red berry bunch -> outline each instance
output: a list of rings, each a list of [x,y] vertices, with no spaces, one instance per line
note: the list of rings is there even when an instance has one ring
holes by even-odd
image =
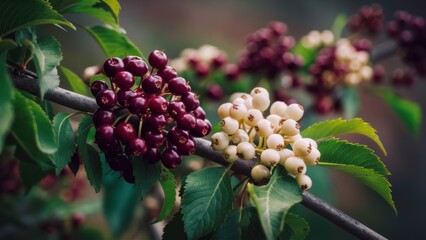
[[[368,34],[373,35],[379,33],[382,29],[384,15],[381,6],[377,4],[374,4],[370,6],[363,6],[358,12],[351,16],[348,22],[348,27],[351,32],[364,32]]]
[[[105,153],[108,164],[114,171],[120,171],[127,182],[134,183],[133,168],[131,162],[131,156],[143,156],[144,163],[151,164],[161,161],[166,168],[176,168],[181,163],[183,155],[192,155],[196,149],[194,137],[203,137],[209,134],[211,130],[211,124],[205,117],[205,111],[201,108],[197,95],[192,92],[188,82],[183,77],[178,77],[176,71],[171,67],[167,65],[168,59],[164,52],[156,50],[149,55],[148,61],[150,66],[138,56],[129,56],[122,59],[115,57],[107,59],[103,66],[104,73],[110,80],[110,87],[106,82],[99,80],[91,83],[91,90],[100,108],[93,114],[93,122],[96,128],[95,140],[101,150]],[[129,111],[117,116],[113,111],[113,107],[118,106]]]

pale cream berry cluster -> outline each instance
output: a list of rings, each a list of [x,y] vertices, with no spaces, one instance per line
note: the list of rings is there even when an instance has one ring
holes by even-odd
[[[300,134],[300,126],[298,122],[302,117],[304,113],[303,107],[298,104],[292,104],[288,105],[281,101],[277,101],[271,104],[268,91],[261,87],[257,87],[252,90],[250,94],[242,93],[236,93],[231,96],[231,102],[222,104],[218,109],[218,114],[222,120],[221,123],[221,131],[212,135],[212,148],[217,151],[222,151],[224,157],[227,161],[232,162],[240,158],[245,160],[258,159],[258,164],[254,166],[251,172],[251,176],[254,181],[260,183],[270,178],[272,168],[279,164],[283,165],[288,172],[295,177],[300,187],[305,190],[309,189],[312,185],[312,181],[306,174],[306,165],[317,165],[320,158],[320,153],[314,140],[307,138],[303,138]],[[264,118],[264,114],[270,105],[269,115]]]
[[[301,42],[304,47],[309,48],[315,48],[326,47],[331,46],[334,42],[335,38],[333,32],[329,30],[325,30],[321,32],[316,30],[312,30],[314,31],[311,31],[306,35],[301,38]]]
[[[215,65],[214,61],[219,58],[226,61],[227,57],[226,53],[213,45],[205,44],[197,49],[191,48],[187,48],[182,51],[179,58],[172,60],[170,65],[174,67],[178,73],[189,69],[192,65],[197,64],[201,64],[207,66]]]

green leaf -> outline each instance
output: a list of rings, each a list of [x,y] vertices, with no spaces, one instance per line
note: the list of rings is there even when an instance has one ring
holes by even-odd
[[[111,230],[115,237],[119,237],[128,229],[133,221],[136,208],[139,201],[137,193],[133,185],[127,183],[121,178],[119,173],[115,172],[115,174],[109,174],[104,176],[104,181],[103,211],[105,216]]]
[[[174,216],[167,224],[164,228],[163,231],[162,239],[165,240],[174,240],[178,239],[180,240],[184,240],[188,239],[184,231],[184,226],[182,218],[183,217],[181,211],[178,211]]]
[[[351,119],[355,117],[359,109],[359,95],[356,88],[348,86],[343,87],[342,97],[342,101],[344,112],[345,119]]]
[[[30,156],[29,160],[34,163],[40,166],[42,170],[47,170],[55,167],[55,163],[49,154],[52,154],[57,151],[57,146],[54,139],[56,139],[52,125],[50,121],[40,106],[33,101],[26,98],[18,92],[15,92],[15,97],[13,103],[15,111],[15,116],[11,130],[11,134],[28,156]]]
[[[176,197],[176,190],[177,186],[176,181],[173,174],[166,168],[162,166],[161,172],[160,183],[162,187],[165,196],[162,208],[159,215],[155,221],[153,222],[158,222],[167,219],[172,211],[175,205]]]
[[[346,25],[348,20],[346,14],[339,14],[334,20],[333,24],[332,25],[331,29],[334,35],[334,39],[340,39],[342,35],[342,33]]]
[[[149,164],[143,161],[142,157],[132,157],[133,172],[135,177],[135,183],[138,194],[139,199],[143,199],[149,192],[156,182],[159,180],[161,172],[161,163],[157,162],[156,164]]]
[[[59,66],[61,67],[59,68],[61,72],[68,81],[68,82],[70,85],[72,91],[83,95],[89,95],[88,87],[80,77],[69,69],[63,66]]]
[[[120,9],[119,4],[117,0],[108,0],[110,1],[102,0],[77,0],[72,4],[65,8],[61,12],[62,14],[69,13],[79,13],[88,15],[96,18],[106,23],[114,26],[118,25],[118,13]]]
[[[3,53],[17,47],[18,45],[13,40],[9,39],[3,39],[5,40],[0,40],[0,54],[4,54]]]
[[[285,222],[285,217],[289,209],[295,204],[302,200],[301,191],[296,182],[295,179],[286,173],[283,167],[278,166],[274,172],[267,186],[257,187],[251,184],[248,185],[248,189],[251,199],[254,203],[257,209],[262,227],[267,239],[277,239],[280,234],[283,230]]]
[[[53,125],[56,133],[58,145],[58,150],[53,156],[54,161],[55,159],[56,165],[56,173],[58,176],[61,172],[70,161],[73,154],[75,150],[75,135],[69,118],[72,114],[68,115],[65,113],[58,113],[53,120]]]
[[[112,29],[102,26],[94,26],[86,29],[94,38],[99,44],[107,57],[124,57],[130,55],[134,55],[143,57],[143,56],[139,49],[124,35]]]
[[[34,45],[34,60],[37,71],[40,88],[40,94],[42,99],[44,98],[44,94],[50,90],[54,88],[59,86],[59,76],[56,68],[60,63],[62,56],[61,47],[59,43],[54,37],[50,36],[44,36],[38,39],[37,43],[33,43]]]
[[[303,65],[303,69],[307,70],[314,62],[315,59],[319,51],[317,48],[308,48],[304,46],[301,42],[300,42],[296,44],[292,50],[292,51],[294,54],[302,57],[304,61]]]
[[[216,229],[225,219],[227,215],[232,208],[233,197],[233,193],[231,185],[231,179],[226,168],[222,167],[210,167],[192,173],[187,176],[186,183],[182,200],[182,209],[185,231],[187,234],[189,239],[197,239]]]
[[[291,235],[290,239],[293,240],[302,240],[307,238],[309,234],[310,230],[308,222],[303,218],[295,214],[291,213],[287,213],[286,217],[285,218],[286,224],[291,230]]]
[[[318,148],[321,153],[321,160],[318,166],[323,166],[335,169],[346,173],[359,180],[374,190],[386,200],[396,213],[396,208],[392,198],[390,187],[391,186],[386,177],[386,175],[390,175],[384,164],[380,160],[373,152],[373,151],[366,146],[358,144],[350,143],[347,141],[335,139],[330,139],[320,143]]]
[[[81,157],[83,162],[83,164],[87,174],[87,177],[91,185],[95,190],[97,192],[99,192],[101,188],[102,176],[102,168],[99,153],[91,145],[87,144],[87,137],[89,133],[90,128],[93,127],[92,122],[92,118],[89,116],[85,116],[82,120],[79,125],[77,132],[77,146]]]
[[[345,120],[338,118],[340,119],[330,120],[314,124],[309,127],[302,132],[303,137],[311,138],[318,141],[322,141],[327,139],[333,137],[343,134],[360,134],[365,136],[373,140],[381,149],[386,156],[386,151],[382,143],[379,138],[375,129],[368,123],[359,118],[355,118],[350,120]]]
[[[19,29],[27,27],[32,26],[43,24],[58,24],[65,25],[75,30],[75,27],[61,15],[51,8],[49,2],[42,0],[34,0],[30,1],[20,0],[2,0],[0,3],[0,38]]]
[[[19,45],[17,48],[14,48],[8,51],[7,60],[16,64],[17,65],[22,67],[26,67],[29,61],[33,59],[34,46],[32,42],[28,39],[24,39],[20,40]]]
[[[381,89],[376,89],[375,94],[383,98],[385,102],[389,105],[400,118],[413,135],[418,135],[420,132],[422,113],[420,105],[416,103],[403,98],[397,95],[390,89],[380,88]]]
[[[103,233],[100,229],[84,225],[79,228],[78,231],[77,235],[75,239],[84,240],[104,240],[106,239]]]
[[[6,67],[5,54],[0,54],[0,110],[1,114],[0,121],[0,153],[2,152],[7,134],[8,133],[13,122],[14,114],[12,101],[14,97],[14,89],[12,86],[11,80]],[[4,41],[0,41],[0,44],[5,42]],[[7,48],[2,48],[5,49]]]
[[[42,169],[36,164],[32,163],[29,161],[20,160],[22,161],[19,161],[19,175],[24,188],[27,193],[31,190],[31,188],[35,186],[45,177],[50,173],[50,171],[46,171]],[[21,159],[26,155],[25,157],[28,158],[30,157],[23,151],[19,154],[20,159]],[[21,150],[18,147],[17,151]]]

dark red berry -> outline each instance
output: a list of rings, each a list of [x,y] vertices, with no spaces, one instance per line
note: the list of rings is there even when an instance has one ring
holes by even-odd
[[[147,150],[147,145],[144,139],[142,138],[133,138],[127,143],[126,148],[126,152],[127,152],[132,155],[136,156],[140,156],[144,154]]]
[[[151,52],[148,58],[149,64],[153,67],[157,69],[162,69],[167,65],[168,61],[168,59],[165,53],[161,51],[157,50],[153,50],[155,51]]]
[[[170,91],[173,95],[182,95],[186,93],[191,91],[191,89],[189,85],[185,79],[181,77],[177,77],[172,79],[171,79],[168,84],[168,87]]]
[[[207,120],[196,119],[196,124],[194,128],[190,130],[191,135],[195,137],[202,137],[206,136],[210,133],[212,128],[211,123]]]
[[[167,123],[167,121],[164,115],[158,115],[152,114],[152,115],[145,119],[145,121],[149,129],[153,131],[161,132],[166,127]]]
[[[161,151],[157,148],[148,148],[146,152],[143,157],[143,160],[148,163],[150,164],[154,164],[161,160]]]
[[[125,143],[136,137],[136,133],[134,128],[132,124],[124,122],[119,124],[118,124],[115,129],[115,134],[118,139]]]
[[[149,147],[154,148],[158,148],[162,146],[166,139],[162,132],[153,132],[149,131],[145,134],[144,138],[148,146]]]
[[[167,100],[164,97],[160,96],[153,96],[155,97],[151,97],[149,103],[149,107],[152,113],[157,114],[163,114],[167,112],[168,104]]]
[[[236,80],[238,79],[240,74],[240,70],[238,66],[234,64],[228,64],[225,69],[225,73],[226,77],[230,80]]]
[[[109,111],[100,108],[98,109],[97,109],[93,115],[93,122],[96,127],[97,127],[104,124],[113,124],[113,123],[115,119],[113,112]]]
[[[227,61],[227,57],[225,53],[221,52],[212,59],[212,64],[214,68],[219,68],[223,66]]]
[[[168,110],[167,110],[171,117],[175,118],[179,115],[185,113],[186,113],[186,107],[184,103],[180,101],[176,100],[171,102],[170,103],[168,107]]]
[[[128,102],[129,104],[128,108],[131,113],[138,114],[144,114],[148,110],[149,104],[149,103],[144,97],[140,96],[134,96],[136,97],[131,97]]]
[[[120,89],[117,94],[118,103],[123,106],[127,107],[130,104],[128,103],[130,98],[133,97],[137,96],[137,93],[129,89],[125,90],[126,89]]]
[[[142,58],[138,56],[126,56],[123,60],[124,65],[127,67],[127,66],[129,63],[129,62],[137,60],[142,60]]]
[[[212,84],[214,85],[210,85],[207,90],[207,95],[210,99],[215,100],[219,100],[223,97],[224,93],[222,88],[221,86],[217,84]]]
[[[121,89],[129,89],[134,85],[135,81],[132,73],[131,73],[127,71],[120,71],[115,74],[113,80],[120,88]]]
[[[158,75],[162,78],[163,82],[163,83],[167,83],[173,78],[177,77],[177,73],[175,69],[174,68],[170,66],[166,66],[166,67],[158,71],[157,74]]]
[[[99,106],[104,109],[110,109],[114,107],[116,105],[117,101],[117,97],[114,91],[110,90],[109,88],[98,93],[96,97],[96,101],[98,105]]]
[[[189,139],[189,135],[188,132],[183,130],[176,126],[175,125],[168,133],[168,140],[174,145],[184,144]]]
[[[141,86],[142,84],[142,88],[146,93],[155,94],[159,93],[162,90],[163,84],[161,77],[158,75],[150,75],[142,81]]]
[[[98,143],[105,144],[109,144],[113,142],[114,142],[114,127],[111,125],[105,124],[100,126],[96,129],[96,132],[95,136],[97,144]]]
[[[194,154],[195,150],[196,150],[196,146],[194,141],[190,139],[188,139],[188,141],[186,143],[178,145],[176,145],[178,153],[185,156]]]
[[[117,171],[121,171],[127,168],[131,167],[131,162],[128,155],[122,152],[119,153],[111,155],[106,155],[106,160],[111,169]]]
[[[75,228],[79,227],[84,223],[85,219],[85,215],[83,213],[79,212],[76,212],[72,214],[71,219],[73,227]]]
[[[210,70],[209,65],[208,65],[204,62],[198,62],[200,63],[196,64],[195,68],[195,72],[197,76],[201,78],[205,77],[209,74]]]
[[[166,148],[168,149],[164,150],[161,156],[161,160],[163,165],[168,168],[176,168],[181,164],[182,160],[181,155],[175,150],[171,148]]]
[[[205,110],[204,112],[203,108],[199,107],[198,108],[192,111],[191,113],[195,118],[203,120],[205,119],[206,115]]]
[[[96,97],[98,93],[109,88],[108,84],[101,80],[95,80],[91,85],[90,89],[93,96]]]
[[[192,111],[196,109],[200,106],[200,103],[198,99],[199,98],[195,93],[191,92],[186,92],[188,93],[183,94],[181,98],[181,101],[185,104],[187,111]]]
[[[117,72],[125,70],[124,69],[124,65],[123,61],[120,58],[116,57],[115,57],[107,59],[104,63],[103,68],[104,73],[109,77],[113,77]]]
[[[177,126],[183,130],[190,130],[195,127],[196,123],[196,120],[194,116],[188,113],[184,113],[184,114],[179,115],[176,119]]]
[[[109,143],[105,144],[107,143],[97,142],[97,143],[100,149],[108,155],[114,155],[122,152],[121,146],[118,142],[114,140],[113,142]]]
[[[139,76],[141,77],[145,75],[148,71],[148,67],[146,63],[142,60],[133,60],[126,64],[126,70],[133,74],[135,76]]]
[[[122,171],[122,175],[125,181],[131,184],[134,184],[135,182],[135,177],[133,173],[133,167],[129,167],[131,168],[127,168]]]
[[[273,21],[268,24],[269,27],[272,31],[273,35],[278,36],[282,36],[280,35],[286,34],[287,30],[287,25],[285,23],[277,21]]]

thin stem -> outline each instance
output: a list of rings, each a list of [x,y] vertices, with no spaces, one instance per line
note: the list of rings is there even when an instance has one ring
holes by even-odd
[[[120,116],[116,118],[117,119],[113,122],[113,126],[114,126],[122,119],[127,116],[129,115],[124,114]]]
[[[129,113],[126,118],[124,122],[126,122],[127,123],[133,114],[131,113]]]
[[[142,127],[143,123],[143,118],[141,115],[139,118],[139,123],[138,134],[138,138],[142,137],[141,136]]]

